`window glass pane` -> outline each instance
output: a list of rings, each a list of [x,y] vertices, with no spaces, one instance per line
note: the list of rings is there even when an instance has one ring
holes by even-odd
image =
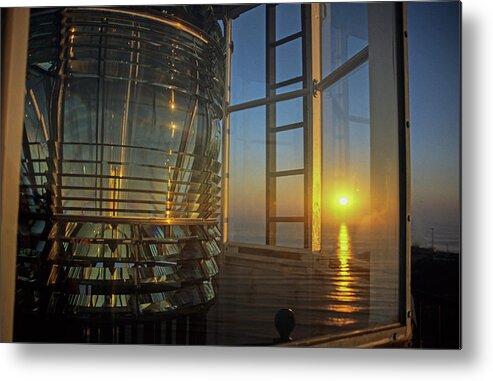
[[[324,13],[324,17],[322,23],[322,73],[324,77],[343,64],[355,54],[368,45],[368,6],[364,3],[327,3],[323,5]]]
[[[369,89],[369,75],[368,64],[364,64],[323,92],[323,201],[322,242],[323,252],[337,264],[341,277],[339,289],[343,298],[349,299],[356,290],[362,306],[367,305],[369,326],[396,322],[398,318],[398,255],[399,251],[398,218],[398,179],[397,135],[384,126],[370,126]]]
[[[254,8],[242,14],[236,19],[233,20],[233,43],[234,49],[232,54],[231,69],[231,104],[236,104],[241,103],[255,99],[266,97],[266,84],[265,80],[266,76],[266,38],[265,23],[266,25],[265,4]]]
[[[370,171],[371,157],[368,95],[369,91],[368,76],[368,66],[364,65],[325,91],[323,97],[323,111],[324,115],[323,136],[323,197],[324,220],[323,243],[324,248],[333,251],[337,249],[339,227],[342,223],[346,224],[355,241],[366,242],[370,226],[369,222],[370,210]],[[353,254],[359,254],[355,248]],[[359,113],[352,114],[352,109]],[[361,252],[367,250],[363,247]]]
[[[304,139],[304,132],[303,128],[298,128],[289,130],[276,133],[276,170],[280,171],[298,169],[304,168],[304,151],[303,147]]]
[[[276,84],[302,75],[302,38],[299,38],[276,47]]]
[[[303,97],[293,99],[276,103],[276,125],[277,127],[295,123],[302,122],[303,120]]]
[[[304,224],[301,222],[288,222],[284,223],[276,223],[276,240],[277,246],[281,246],[299,248],[303,248],[304,244]]]
[[[293,92],[291,91],[301,90],[303,87],[303,83],[304,82],[300,81],[299,82],[289,85],[281,87],[276,89],[276,95],[278,95],[284,93]]]
[[[280,4],[276,6],[276,40],[279,40],[283,38],[293,34],[301,31],[301,4]]]
[[[294,175],[292,176],[284,176],[276,178],[276,217],[300,217],[304,215],[304,175]]]
[[[266,175],[265,106],[256,108],[240,111],[231,114],[230,129],[230,151],[229,228],[229,240],[235,242],[265,244],[266,224],[265,226]]]

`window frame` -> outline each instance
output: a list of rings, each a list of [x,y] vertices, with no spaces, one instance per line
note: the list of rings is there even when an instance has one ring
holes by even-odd
[[[232,45],[232,20],[226,14],[225,33],[227,43],[226,82],[223,128],[223,193],[221,223],[223,230],[223,257],[246,249],[259,250],[260,246],[228,241],[229,138],[229,117],[232,112],[264,105],[268,106],[284,100],[304,97],[305,127],[304,131],[305,183],[305,245],[303,249],[286,248],[268,244],[261,246],[262,250],[270,250],[275,257],[284,251],[315,255],[321,251],[322,212],[321,208],[322,178],[322,91],[367,62],[370,68],[370,83],[389,83],[386,102],[391,108],[391,120],[387,119],[384,123],[391,123],[397,128],[398,140],[399,222],[398,278],[399,304],[399,320],[392,324],[334,335],[303,339],[282,345],[293,346],[357,346],[386,345],[392,343],[409,341],[411,336],[410,233],[410,178],[409,119],[406,4],[390,2],[386,3],[368,3],[369,30],[368,45],[322,79],[321,30],[323,3],[302,4],[303,36],[305,42],[302,47],[304,54],[304,85],[302,89],[276,95],[267,93],[265,97],[230,106],[231,53]],[[377,118],[382,118],[382,112],[375,109],[379,105],[370,98],[370,112],[372,123]],[[274,10],[266,13],[269,19],[275,11],[275,5],[266,5]],[[275,37],[275,23],[270,29],[268,21],[266,35],[272,30]],[[267,87],[269,84],[269,77],[267,72]],[[393,98],[388,98],[388,94],[393,94]],[[396,70],[388,70],[390,66]]]

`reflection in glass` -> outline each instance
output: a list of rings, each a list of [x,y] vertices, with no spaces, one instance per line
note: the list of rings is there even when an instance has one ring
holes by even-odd
[[[275,9],[276,13],[276,40],[280,40],[284,38],[293,34],[301,31],[301,4],[291,4],[285,3],[283,4],[278,4]]]
[[[368,4],[362,3],[344,3],[327,3],[323,4],[322,35],[322,75],[325,77],[361,50],[368,45]]]
[[[323,136],[323,224],[328,227],[322,231],[323,247],[335,249],[337,240],[337,231],[340,223],[344,223],[349,225],[357,237],[356,242],[365,242],[369,231],[371,174],[370,170],[371,158],[369,112],[369,96],[368,65],[365,64],[326,90],[323,96],[324,131]]]
[[[395,322],[398,314],[398,284],[397,279],[398,251],[398,185],[397,178],[398,168],[396,135],[383,126],[370,126],[369,70],[367,62],[324,91],[323,96],[323,184],[322,233],[322,248],[329,256],[335,253],[338,266],[336,277],[336,288],[332,296],[335,308],[341,312],[368,310],[367,318],[370,326]]]

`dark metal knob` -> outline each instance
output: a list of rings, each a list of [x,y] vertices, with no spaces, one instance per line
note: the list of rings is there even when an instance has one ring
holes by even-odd
[[[295,319],[295,315],[292,309],[280,309],[275,316],[275,325],[280,337],[279,342],[285,342],[292,341],[290,335],[294,328],[296,323]]]

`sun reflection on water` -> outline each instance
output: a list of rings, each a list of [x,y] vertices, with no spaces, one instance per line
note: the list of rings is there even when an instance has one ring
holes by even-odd
[[[335,291],[331,295],[334,301],[329,308],[331,311],[344,314],[358,312],[361,308],[355,305],[354,302],[358,300],[358,296],[355,293],[354,285],[355,279],[352,273],[350,262],[352,255],[351,241],[347,225],[343,223],[339,227],[337,246],[336,257],[339,262],[333,283],[335,286]],[[349,317],[339,317],[335,320],[331,318],[331,324],[340,325],[345,325],[354,323],[355,320]]]
[[[335,284],[337,285],[336,290],[342,293],[341,298],[342,300],[344,297],[344,293],[351,292],[350,283],[353,279],[352,280],[351,270],[349,265],[349,261],[351,257],[351,252],[350,239],[348,231],[346,224],[341,224],[339,229],[338,240],[337,256],[339,260],[339,266],[337,274],[338,282]]]

